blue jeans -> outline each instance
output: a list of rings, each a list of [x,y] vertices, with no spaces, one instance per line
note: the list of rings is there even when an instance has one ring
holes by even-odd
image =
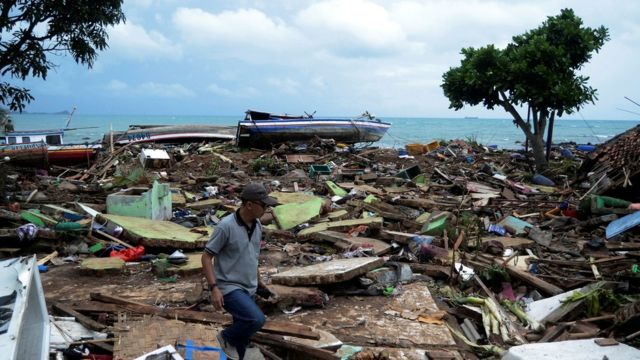
[[[261,329],[265,322],[265,316],[255,302],[253,297],[243,290],[238,289],[224,295],[224,309],[232,315],[233,319],[232,325],[223,330],[222,334],[223,338],[236,348],[240,359],[243,359],[250,337],[256,332]]]

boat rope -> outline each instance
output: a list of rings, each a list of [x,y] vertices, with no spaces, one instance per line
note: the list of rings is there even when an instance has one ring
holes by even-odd
[[[353,126],[355,130],[357,135],[357,139],[360,141],[363,140],[361,134],[360,130],[356,123],[354,119],[350,119],[350,121]]]

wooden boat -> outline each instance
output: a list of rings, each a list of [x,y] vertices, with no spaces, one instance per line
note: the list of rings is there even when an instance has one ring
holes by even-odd
[[[45,142],[38,142],[34,143],[22,143],[16,144],[0,145],[0,160],[21,166],[44,168],[48,168],[48,148]]]
[[[195,125],[155,125],[150,127],[150,125],[131,125],[127,131],[116,131],[105,134],[103,140],[104,145],[112,143],[122,145],[132,143],[157,142],[164,143],[181,143],[207,141],[227,141],[235,139],[235,127],[231,126]]]
[[[318,137],[324,139],[333,139],[337,142],[349,144],[369,142],[374,142],[380,140],[392,124],[378,120],[367,112],[356,118],[314,118],[312,114],[298,115],[281,115],[251,110],[247,110],[244,120],[238,122],[237,133],[237,142],[239,147],[251,147],[262,148],[269,147],[274,144],[291,141],[305,141]]]
[[[46,157],[45,164],[58,165],[71,165],[86,162],[94,157],[96,152],[101,148],[101,144],[63,144],[64,132],[75,129],[54,129],[52,130],[36,130],[14,131],[4,132],[0,133],[0,153],[10,158],[12,162],[20,165],[33,166],[41,166],[46,167],[46,165],[42,165],[41,157]],[[31,155],[36,157],[30,160],[27,157]]]

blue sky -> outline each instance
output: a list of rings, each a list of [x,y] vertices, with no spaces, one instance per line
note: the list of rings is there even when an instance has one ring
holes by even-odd
[[[69,110],[75,105],[79,114],[182,115],[240,115],[249,108],[278,112],[297,113],[317,111],[319,115],[357,115],[366,110],[379,116],[432,117],[458,117],[471,116],[508,118],[503,110],[489,111],[480,107],[467,107],[457,112],[450,109],[440,87],[442,74],[461,60],[460,49],[469,46],[480,47],[492,43],[502,48],[516,35],[536,27],[549,16],[557,15],[562,8],[570,7],[591,27],[603,25],[610,29],[611,39],[582,71],[591,78],[590,85],[598,89],[600,101],[567,118],[608,119],[638,119],[637,115],[622,112],[619,108],[640,112],[640,108],[625,100],[624,95],[639,101],[640,72],[637,67],[640,38],[640,4],[635,0],[513,1],[328,0],[324,1],[282,0],[243,1],[125,0],[124,7],[127,22],[110,29],[109,49],[103,52],[92,69],[83,68],[64,56],[50,59],[59,66],[50,72],[46,81],[32,79],[26,82],[37,99],[26,108],[30,112]]]

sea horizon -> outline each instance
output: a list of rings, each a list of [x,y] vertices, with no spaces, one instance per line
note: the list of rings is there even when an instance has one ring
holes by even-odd
[[[525,140],[524,133],[514,125],[513,120],[508,118],[468,117],[396,117],[376,116],[380,121],[392,123],[391,128],[381,140],[373,144],[375,146],[399,148],[411,143],[425,143],[435,140],[451,140],[455,139],[472,140],[485,145],[496,145],[500,148],[519,149]],[[65,132],[64,143],[93,143],[101,141],[104,135],[112,129],[116,131],[126,130],[131,125],[208,124],[226,126],[235,126],[245,115],[97,115],[73,114],[69,128],[76,129]],[[618,119],[562,119],[556,119],[553,134],[553,143],[575,142],[581,144],[599,144],[639,124],[640,120]],[[21,113],[11,115],[16,130],[64,129],[69,117],[69,113]],[[341,116],[324,116],[316,114],[316,117],[336,118]]]

